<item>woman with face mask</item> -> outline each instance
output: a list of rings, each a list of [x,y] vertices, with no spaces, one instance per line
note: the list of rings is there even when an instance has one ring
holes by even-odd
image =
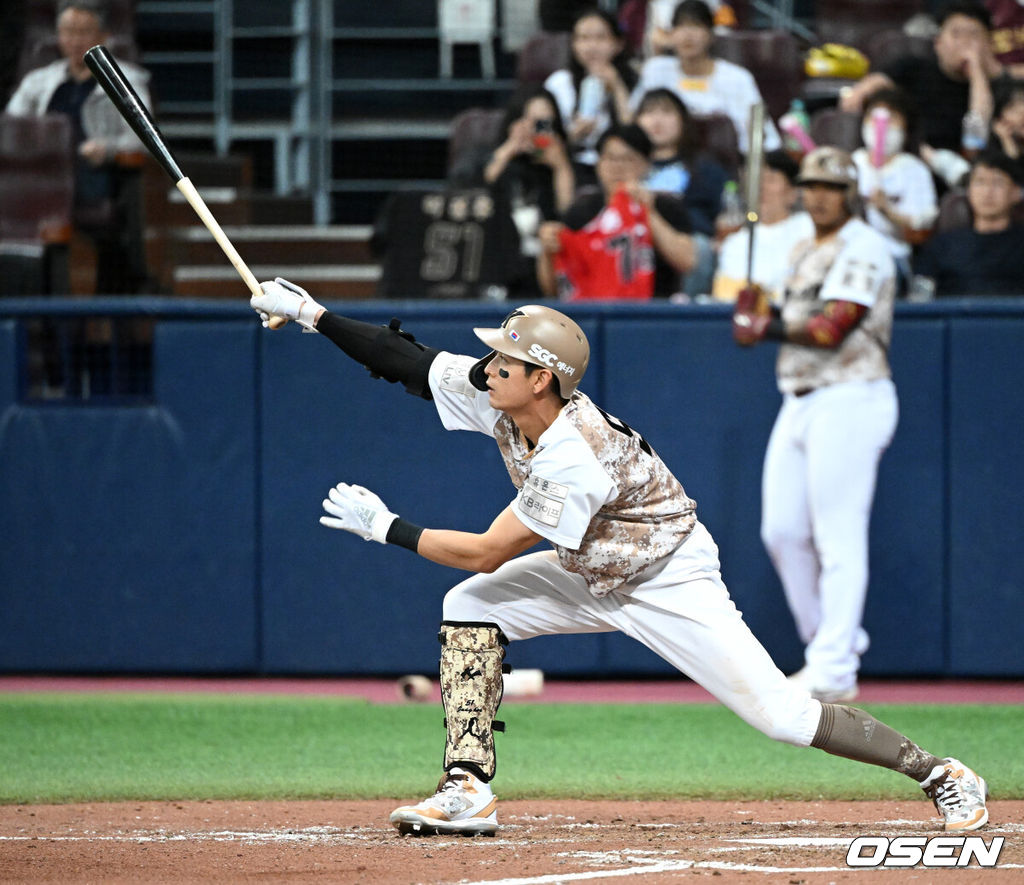
[[[866,221],[886,237],[903,283],[909,278],[912,250],[928,238],[938,212],[936,192],[932,176],[927,165],[914,154],[905,149],[913,119],[912,109],[904,94],[897,89],[883,88],[868,96],[864,104],[861,133],[864,146],[853,153],[853,159],[858,169],[858,191],[864,203]]]

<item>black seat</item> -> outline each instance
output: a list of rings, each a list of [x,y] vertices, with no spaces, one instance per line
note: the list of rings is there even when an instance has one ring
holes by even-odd
[[[717,56],[747,68],[755,79],[770,114],[775,119],[785,113],[792,99],[798,97],[803,79],[803,62],[800,48],[795,36],[787,31],[776,29],[758,29],[754,30],[733,30],[716,35],[714,49]]]
[[[832,107],[819,109],[812,114],[809,135],[816,145],[829,145],[838,147],[851,152],[862,146],[861,131],[861,117],[860,113],[843,111],[837,108]]]
[[[851,46],[867,53],[869,39],[881,31],[902,28],[905,22],[914,16],[925,11],[925,0],[818,0],[814,5],[814,29],[820,43],[831,42]]]
[[[519,52],[517,59],[516,78],[521,83],[541,83],[553,72],[568,66],[570,58],[570,34],[566,32],[554,32],[540,31],[530,38]]]

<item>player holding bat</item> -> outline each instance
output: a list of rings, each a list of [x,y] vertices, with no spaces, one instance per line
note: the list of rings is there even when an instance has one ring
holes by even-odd
[[[496,770],[494,720],[502,695],[502,670],[507,642],[545,634],[620,631],[638,640],[708,690],[752,726],[775,739],[890,768],[916,779],[935,803],[948,829],[975,829],[987,822],[984,781],[956,759],[935,757],[861,709],[818,701],[780,672],[744,622],[721,579],[717,548],[680,483],[641,434],[597,406],[580,388],[590,357],[589,342],[571,318],[547,306],[529,305],[513,310],[498,327],[473,330],[488,351],[482,358],[444,352],[419,344],[394,321],[387,328],[356,321],[326,310],[299,287],[278,278],[250,300],[266,325],[275,319],[294,320],[328,338],[372,373],[432,401],[446,430],[474,430],[495,440],[516,491],[511,500],[483,533],[421,527],[394,514],[374,492],[342,482],[328,491],[321,524],[413,551],[426,559],[473,573],[446,594],[442,605],[440,683],[447,727],[442,776],[434,796],[396,810],[389,817],[402,834],[493,834],[497,828],[497,802],[490,784]],[[553,549],[525,553],[542,540]]]
[[[898,406],[888,360],[895,287],[895,265],[883,237],[855,215],[858,180],[856,165],[844,150],[823,146],[804,156],[797,181],[803,193],[803,204],[814,225],[814,236],[794,244],[781,309],[769,306],[766,294],[754,285],[740,292],[733,314],[733,334],[738,345],[752,346],[767,338],[781,341],[776,374],[783,402],[769,440],[763,469],[761,534],[784,589],[800,637],[806,646],[804,668],[790,678],[823,702],[846,702],[856,697],[859,662],[869,643],[861,623],[868,582],[868,527],[879,462],[896,429]]]

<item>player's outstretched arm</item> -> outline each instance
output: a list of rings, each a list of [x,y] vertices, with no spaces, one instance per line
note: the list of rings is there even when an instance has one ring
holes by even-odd
[[[331,489],[323,504],[325,514],[319,521],[325,526],[351,532],[365,539],[405,547],[434,562],[479,573],[489,573],[542,540],[541,536],[530,530],[512,513],[511,505],[502,512],[485,532],[477,533],[436,529],[424,529],[402,519],[388,509],[379,497],[365,488],[341,483]]]
[[[252,296],[250,302],[266,326],[275,316],[296,321],[306,329],[324,335],[351,357],[366,367],[374,377],[380,377],[392,383],[401,382],[409,392],[428,400],[432,398],[428,382],[429,368],[439,351],[416,342],[411,334],[401,329],[398,319],[392,319],[388,326],[379,326],[345,317],[327,310],[310,297],[305,290],[279,277],[273,281],[261,283],[261,294]]]

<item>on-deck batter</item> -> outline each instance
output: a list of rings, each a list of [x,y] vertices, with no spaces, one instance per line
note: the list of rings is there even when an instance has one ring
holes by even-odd
[[[767,446],[762,481],[762,537],[780,579],[805,650],[805,667],[791,677],[823,701],[848,701],[856,698],[859,661],[869,642],[861,623],[868,584],[868,529],[879,461],[894,435],[899,407],[887,357],[892,328],[896,268],[882,236],[853,214],[858,172],[848,153],[826,146],[805,156],[798,179],[816,234],[793,247],[780,314],[750,317],[739,298],[733,326],[739,344],[751,345],[766,337],[781,339],[776,375],[783,401]]]
[[[499,328],[473,330],[492,352],[480,360],[425,348],[397,326],[377,327],[328,312],[299,288],[279,279],[250,301],[263,318],[285,317],[320,332],[374,373],[434,402],[445,428],[478,431],[496,440],[517,493],[484,533],[420,528],[390,512],[378,496],[363,488],[342,483],[330,489],[321,523],[377,541],[405,547],[430,560],[476,573],[445,595],[441,628],[440,682],[447,727],[443,774],[435,795],[418,804],[396,808],[390,819],[402,833],[493,833],[497,828],[496,800],[489,784],[495,773],[494,718],[501,699],[504,648],[510,640],[548,634],[619,630],[637,639],[711,692],[746,721],[775,739],[889,767],[915,778],[936,803],[948,829],[975,829],[987,821],[984,781],[955,759],[938,759],[862,710],[819,702],[784,677],[745,624],[721,580],[716,544],[696,518],[694,502],[643,437],[576,390],[589,362],[589,344],[578,324],[549,307],[532,305],[511,311]],[[520,555],[545,538],[554,550]]]

